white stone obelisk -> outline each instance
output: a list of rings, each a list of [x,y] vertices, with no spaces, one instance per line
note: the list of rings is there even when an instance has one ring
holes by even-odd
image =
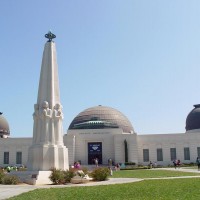
[[[56,57],[56,50],[54,41],[51,40],[56,36],[50,32],[44,36],[49,39],[46,43],[44,49],[42,62],[41,69],[39,86],[37,104],[34,105],[34,111],[33,116],[34,120],[33,131],[33,139],[32,146],[30,146],[28,154],[28,160],[27,167],[29,172],[33,171],[37,178],[44,176],[49,176],[50,170],[52,168],[62,169],[64,170],[69,169],[68,158],[68,149],[64,146],[63,139],[63,128],[62,123],[63,117],[62,106],[60,102],[59,80],[58,77],[58,67]],[[43,184],[46,181],[42,181]]]

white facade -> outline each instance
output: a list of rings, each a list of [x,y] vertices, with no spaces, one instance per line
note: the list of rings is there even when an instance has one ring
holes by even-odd
[[[194,162],[195,164],[197,156],[200,156],[200,154],[198,154],[198,148],[200,148],[200,129],[197,133],[197,131],[192,132],[192,131],[184,133],[176,134],[165,134],[143,135],[138,135],[137,139],[138,141],[138,159],[139,157],[138,163],[145,164],[149,163],[148,162],[144,162],[143,155],[143,150],[148,148],[149,152],[149,160],[153,162],[157,161],[157,164],[163,165],[167,165],[172,164],[172,160],[176,158],[177,159],[181,159],[179,160],[183,163],[189,163]],[[159,161],[157,157],[157,153],[158,149],[162,149],[163,161]],[[173,155],[173,152],[175,148],[175,155]]]
[[[110,157],[115,163],[125,163],[125,157],[124,140],[127,140],[128,148],[128,162],[134,162],[140,164],[147,165],[150,161],[155,162],[159,165],[166,165],[172,164],[172,159],[173,153],[175,148],[175,154],[176,158],[181,160],[182,163],[188,163],[195,162],[198,155],[198,150],[200,152],[200,130],[189,131],[185,133],[173,134],[160,134],[148,135],[126,134],[122,132],[122,129],[86,129],[82,130],[69,130],[67,134],[63,136],[64,144],[68,149],[69,155],[69,164],[73,165],[74,161],[80,160],[82,164],[87,165],[89,161],[88,158],[88,143],[102,143],[102,164],[107,164]],[[28,149],[32,143],[32,138],[0,138],[0,166],[15,165],[27,164],[28,154]],[[17,152],[21,152],[22,156],[21,161],[22,162],[17,164]],[[144,162],[144,151],[149,152],[148,159]],[[158,158],[157,151],[162,152],[162,158],[160,162],[159,159],[161,158]],[[9,157],[9,162],[5,162],[7,158],[5,157],[7,153],[8,151]]]
[[[32,143],[32,138],[0,138],[0,166],[17,165],[19,166],[23,164],[24,165],[28,164],[27,163],[28,154],[28,150]],[[19,156],[18,161],[20,162],[17,162],[17,152],[21,152],[21,156]]]
[[[82,130],[69,130],[67,134],[64,137],[64,142],[70,152],[69,157],[69,163],[72,164],[76,161],[81,161],[81,163],[86,165],[92,163],[92,158],[93,160],[97,156],[101,164],[107,164],[110,158],[116,162],[125,162],[124,141],[126,139],[128,143],[128,151],[130,161],[137,162],[138,158],[137,147],[137,138],[136,134],[124,134],[121,129],[86,129]],[[99,142],[101,146],[101,151],[99,155],[94,153],[94,155],[90,155],[89,150],[88,144],[94,144]]]

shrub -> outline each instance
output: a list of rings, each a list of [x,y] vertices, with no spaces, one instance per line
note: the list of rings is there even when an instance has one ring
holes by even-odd
[[[64,176],[64,171],[59,169],[54,168],[50,170],[52,171],[52,172],[49,178],[50,178],[50,179],[53,183],[54,184],[58,185],[59,184],[64,184],[65,182],[64,178],[65,174]]]
[[[27,171],[27,168],[23,167],[19,167],[18,170],[19,171]]]
[[[186,167],[195,166],[197,164],[192,162],[190,163],[182,163],[181,165],[182,167]]]
[[[74,169],[70,168],[70,169],[63,172],[64,174],[64,181],[65,183],[69,183],[74,176],[75,176]]]
[[[2,180],[2,184],[9,185],[15,185],[20,183],[19,179],[18,178],[18,177],[10,175],[5,175]]]
[[[5,176],[4,172],[1,170],[0,173],[0,184],[2,184],[3,180],[3,179]]]
[[[91,174],[92,178],[97,181],[103,181],[107,180],[110,173],[110,170],[107,168],[103,167],[99,167],[99,168],[94,169]]]
[[[52,172],[50,176],[49,177],[49,178],[53,183],[54,184],[58,185],[61,184],[69,183],[74,176],[77,175],[84,178],[85,174],[82,170],[78,170],[73,168],[71,168],[68,170],[64,171],[59,169],[53,168],[51,170]],[[88,168],[85,168],[85,172],[86,170]]]

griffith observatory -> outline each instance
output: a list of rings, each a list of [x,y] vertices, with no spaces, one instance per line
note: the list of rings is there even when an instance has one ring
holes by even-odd
[[[191,112],[186,116],[185,133],[139,135],[135,132],[134,128],[128,118],[120,111],[114,108],[102,105],[98,105],[94,107],[87,108],[79,113],[72,120],[66,132],[62,131],[62,105],[60,104],[59,91],[58,79],[58,73],[54,69],[54,64],[57,68],[55,42],[50,38],[45,44],[42,61],[42,66],[48,67],[52,67],[52,73],[50,78],[46,78],[47,71],[41,67],[40,81],[39,86],[37,103],[33,106],[33,137],[27,138],[12,138],[10,132],[9,123],[2,113],[0,113],[0,167],[4,167],[9,165],[16,166],[22,165],[27,166],[32,170],[48,170],[53,167],[66,169],[76,161],[80,161],[82,165],[89,165],[94,164],[93,161],[96,157],[101,165],[107,165],[109,159],[116,163],[132,162],[143,165],[148,165],[150,161],[155,162],[159,165],[168,166],[175,159],[180,159],[182,163],[188,163],[195,162],[197,157],[200,157],[200,104],[195,105]],[[49,83],[43,83],[47,79],[51,82]],[[52,57],[54,60],[52,63]],[[54,91],[53,95],[51,91]],[[6,113],[6,110],[2,111]]]

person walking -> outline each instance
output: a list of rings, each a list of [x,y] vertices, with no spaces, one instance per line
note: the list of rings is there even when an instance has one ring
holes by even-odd
[[[112,167],[108,167],[108,168],[110,172],[110,176],[114,176],[113,175]]]
[[[153,162],[152,164],[151,160],[149,164],[149,169],[152,169]]]
[[[199,156],[198,158],[197,156],[196,163],[198,167],[198,172],[200,169],[200,161]]]
[[[98,160],[99,159],[95,158],[95,166],[98,167]]]
[[[108,159],[108,166],[111,167],[112,167],[112,159],[110,159],[112,158]]]
[[[179,169],[181,164],[180,161],[180,159],[179,161],[178,159],[176,164]]]
[[[177,164],[177,160],[175,160],[177,159],[173,160],[173,163],[176,170]]]

